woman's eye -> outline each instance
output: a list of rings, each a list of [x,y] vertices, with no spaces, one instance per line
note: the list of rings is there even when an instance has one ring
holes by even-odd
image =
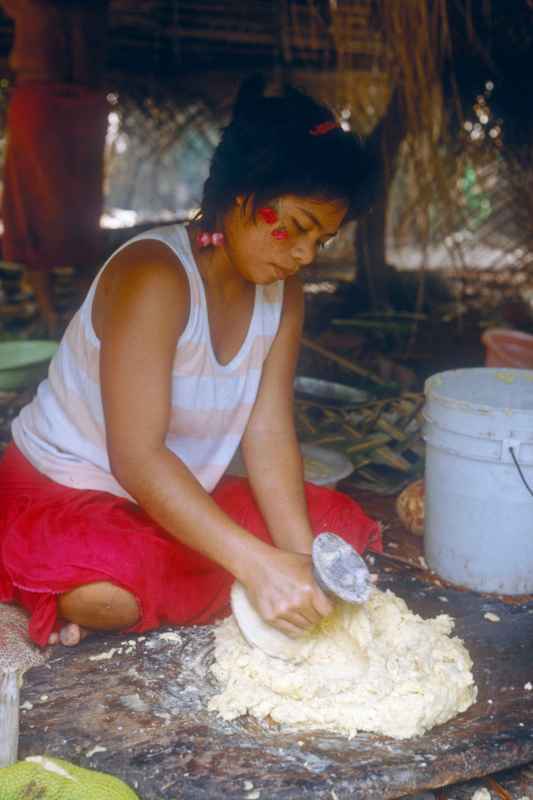
[[[301,233],[305,233],[309,231],[310,229],[303,227],[294,217],[292,220],[297,230]]]

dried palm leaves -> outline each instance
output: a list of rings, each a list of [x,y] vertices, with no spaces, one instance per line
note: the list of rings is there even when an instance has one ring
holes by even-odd
[[[339,408],[322,402],[296,398],[295,409],[297,432],[301,440],[342,452],[354,464],[355,470],[350,480],[355,486],[382,494],[396,494],[410,482],[423,473],[424,444],[421,435],[423,394],[407,393],[399,397],[376,400],[354,407]]]

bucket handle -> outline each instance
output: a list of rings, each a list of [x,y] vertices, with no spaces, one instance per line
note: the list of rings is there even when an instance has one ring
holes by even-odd
[[[527,482],[525,477],[519,464],[514,451],[514,448],[510,445],[509,450],[510,454],[517,469],[524,485],[529,493],[533,496],[533,491]]]

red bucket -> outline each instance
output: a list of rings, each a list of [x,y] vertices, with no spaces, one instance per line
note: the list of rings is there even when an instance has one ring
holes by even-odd
[[[510,329],[495,328],[486,330],[482,335],[481,339],[486,348],[485,367],[503,367],[533,369],[533,335],[531,335]]]

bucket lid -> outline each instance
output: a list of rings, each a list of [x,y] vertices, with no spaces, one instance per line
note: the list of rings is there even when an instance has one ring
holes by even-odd
[[[533,442],[533,370],[498,368],[469,368],[436,373],[425,382],[426,403],[423,412],[427,423],[433,424],[442,429],[477,438],[485,438],[494,441],[512,440],[518,443]]]

